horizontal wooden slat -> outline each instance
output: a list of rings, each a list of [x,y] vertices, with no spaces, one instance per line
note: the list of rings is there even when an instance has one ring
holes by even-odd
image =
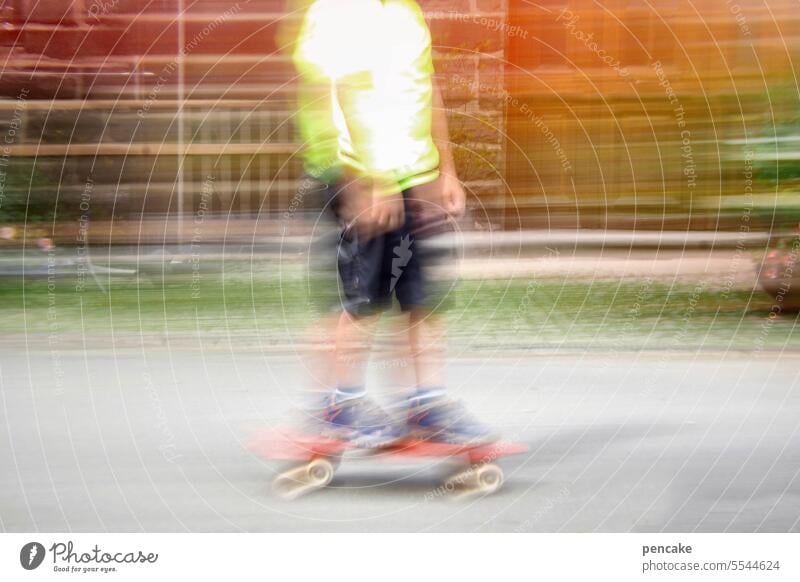
[[[282,154],[291,154],[300,150],[298,145],[287,143],[274,143],[252,144],[241,143],[229,144],[201,144],[195,143],[183,144],[167,143],[163,144],[153,143],[127,144],[74,144],[65,144],[17,145],[7,147],[8,154],[13,157],[52,156],[142,156],[169,155],[173,156],[192,155],[233,155]]]
[[[133,99],[122,101],[115,99],[99,99],[95,100],[83,99],[43,100],[27,100],[24,104],[24,111],[70,111],[99,110],[103,111],[136,110],[146,105],[151,109],[162,109],[176,111],[180,108],[185,109],[197,109],[203,111],[211,109],[255,109],[272,104],[262,99],[226,99],[222,101],[218,99],[186,99],[181,101],[174,99],[162,99],[160,95],[158,100]],[[0,111],[14,110],[20,107],[19,101],[9,99],[0,101]]]

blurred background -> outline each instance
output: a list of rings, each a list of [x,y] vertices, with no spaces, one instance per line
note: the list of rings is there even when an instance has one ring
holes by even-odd
[[[506,282],[524,298],[531,276],[554,290],[541,309],[582,309],[585,316],[608,311],[607,301],[564,280],[613,286],[650,273],[667,286],[658,313],[669,303],[675,282],[701,278],[725,294],[711,302],[733,316],[772,306],[783,283],[793,278],[793,234],[799,220],[800,141],[796,70],[799,20],[793,2],[780,0],[736,2],[620,1],[429,0],[422,3],[432,31],[437,76],[444,90],[459,175],[467,189],[469,211],[456,244],[465,259],[449,276],[504,282],[498,293],[457,291],[483,303],[482,320],[513,313],[520,298],[506,300]],[[13,330],[34,332],[37,318],[21,319],[21,273],[31,276],[30,307],[37,305],[35,276],[53,276],[79,277],[76,290],[97,295],[91,314],[108,320],[109,293],[128,298],[126,283],[159,279],[159,297],[178,303],[154,312],[167,329],[171,313],[185,325],[184,307],[211,310],[237,273],[252,281],[267,271],[252,268],[252,259],[277,262],[291,272],[306,259],[320,211],[302,189],[300,153],[293,124],[294,92],[290,31],[301,15],[304,2],[195,0],[4,0],[0,9],[2,173],[0,209],[2,268]],[[300,295],[253,294],[250,285],[238,285],[237,308],[249,297],[249,308],[242,316],[257,336],[258,300],[271,306]],[[191,292],[172,297],[160,292],[165,276],[183,273]],[[792,291],[784,288],[780,311],[793,309]],[[230,278],[212,280],[203,273],[220,272],[224,258]],[[63,295],[58,307],[76,306],[74,293]],[[210,311],[202,325],[226,327]]]
[[[438,76],[445,89],[462,178],[472,191],[472,221],[477,228],[573,228],[738,230],[745,197],[765,215],[752,225],[763,230],[773,224],[773,213],[765,210],[791,192],[797,175],[796,144],[797,90],[794,66],[798,22],[792,1],[701,2],[575,1],[436,0],[424,2],[432,31]],[[205,219],[238,223],[229,226],[238,236],[269,231],[291,205],[299,173],[292,121],[294,73],[278,32],[301,11],[287,12],[281,0],[62,1],[5,0],[2,5],[2,88],[5,134],[19,116],[10,141],[3,220],[19,223],[25,216],[18,191],[26,191],[28,222],[60,221],[52,235],[72,241],[81,193],[89,180],[93,183],[91,242],[117,243],[153,237],[175,242],[189,235],[177,227],[183,217],[199,210],[204,180],[213,176],[216,192]],[[752,164],[758,183],[747,191],[744,174]],[[142,236],[129,234],[129,223],[141,225]]]
[[[522,483],[542,485],[546,512],[520,515],[500,501],[466,525],[442,509],[441,528],[549,529],[797,529],[798,522],[780,509],[787,493],[798,494],[791,466],[797,466],[797,435],[789,411],[797,404],[796,377],[800,196],[800,93],[796,66],[800,44],[800,12],[791,0],[424,0],[460,178],[468,193],[468,211],[455,237],[442,241],[461,257],[441,270],[441,278],[453,281],[450,326],[451,376],[481,416],[529,442],[542,435],[543,459],[556,465],[544,485],[522,470]],[[117,522],[101,500],[97,522],[62,511],[56,489],[40,492],[53,512],[26,511],[22,483],[37,484],[58,468],[50,456],[4,488],[5,527],[100,527],[106,523],[149,529],[194,527],[187,488],[161,489],[163,479],[179,478],[158,462],[178,463],[180,476],[200,488],[213,509],[199,528],[264,528],[251,520],[264,506],[230,509],[227,487],[257,498],[262,493],[230,458],[250,428],[278,421],[294,387],[302,385],[302,365],[278,359],[328,346],[328,338],[306,332],[317,319],[315,294],[330,292],[325,273],[306,272],[319,231],[319,211],[305,191],[294,123],[294,76],[283,31],[297,21],[302,3],[272,0],[0,0],[0,309],[5,419],[19,444],[41,442],[25,432],[41,414],[49,450],[61,450],[64,425],[91,440],[104,435],[130,455],[156,451],[130,485],[156,481],[173,514],[156,514],[133,501],[132,520]],[[665,456],[665,467],[627,465],[629,449],[622,445],[612,465],[588,466],[580,451],[602,460],[625,438],[648,443],[662,435],[691,456]],[[116,419],[121,406],[131,406],[130,442],[118,434],[123,425],[76,429],[90,405]],[[383,500],[351,506],[355,529],[386,508]],[[541,489],[518,489],[524,507],[542,507]],[[652,489],[680,472],[668,494],[653,501]],[[409,530],[425,526],[418,513],[405,514]],[[62,473],[85,505],[75,474]],[[276,528],[305,527],[283,515]],[[480,386],[496,390],[497,400],[482,400]],[[736,492],[727,487],[734,472],[742,484]],[[76,449],[94,459],[88,439]],[[10,467],[13,445],[0,450]],[[631,470],[611,474],[616,462]],[[192,456],[199,441],[205,458]]]

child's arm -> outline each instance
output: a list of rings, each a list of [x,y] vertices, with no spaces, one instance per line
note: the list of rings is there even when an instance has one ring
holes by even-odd
[[[433,87],[432,136],[438,150],[440,159],[441,192],[442,206],[449,215],[455,217],[463,216],[465,209],[465,192],[458,179],[450,142],[445,107],[438,85],[434,80]]]

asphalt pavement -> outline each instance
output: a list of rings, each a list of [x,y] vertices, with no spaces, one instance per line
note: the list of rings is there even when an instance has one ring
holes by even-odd
[[[361,459],[343,462],[330,488],[294,502],[278,499],[269,489],[278,466],[252,453],[247,444],[261,431],[283,425],[305,401],[308,371],[303,356],[240,352],[233,346],[206,349],[205,345],[115,350],[63,345],[28,347],[22,342],[4,347],[0,362],[0,531],[198,531],[568,531],[800,531],[800,390],[797,385],[799,352],[589,352],[571,351],[483,352],[451,360],[448,367],[449,386],[478,417],[500,429],[505,438],[528,444],[528,454],[504,460],[506,487],[492,497],[457,501],[444,494],[440,483],[455,468],[440,461],[401,464]],[[388,399],[383,366],[377,361],[369,368],[373,394]]]

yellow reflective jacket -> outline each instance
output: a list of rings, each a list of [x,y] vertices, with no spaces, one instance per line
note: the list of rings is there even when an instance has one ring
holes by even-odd
[[[311,174],[324,179],[337,173],[344,167],[380,180],[393,192],[431,181],[438,176],[439,155],[432,138],[432,67],[430,33],[421,10],[414,0],[315,0],[305,13],[292,56],[299,75],[298,107],[297,120],[304,145],[306,169]]]

